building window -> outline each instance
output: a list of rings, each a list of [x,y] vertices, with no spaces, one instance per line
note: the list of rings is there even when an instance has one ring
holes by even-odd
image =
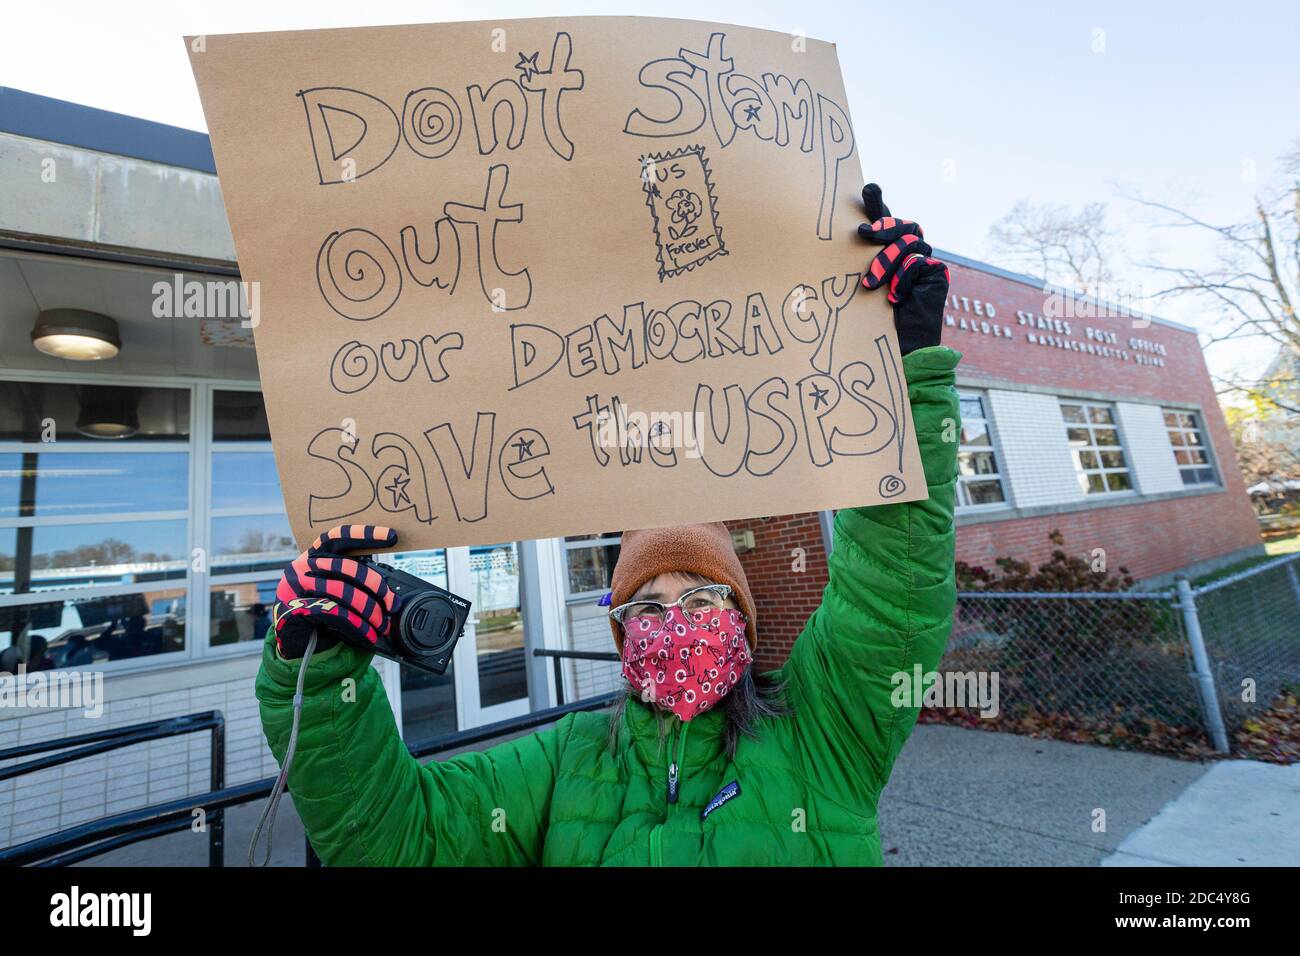
[[[1217,478],[1197,412],[1164,410],[1163,415],[1176,463],[1185,486],[1217,484]]]
[[[958,508],[973,508],[1006,504],[1005,490],[993,441],[992,428],[986,409],[985,399],[978,393],[959,392],[961,416],[961,435],[958,453],[959,477],[957,493]]]
[[[598,598],[608,590],[613,569],[618,557],[621,533],[612,531],[596,534],[571,536],[564,538],[565,582],[566,599]]]
[[[191,397],[190,389],[0,380],[0,671],[79,667],[188,651],[186,611],[190,561]]]
[[[1066,429],[1068,442],[1081,489],[1088,495],[1130,492],[1134,489],[1112,406],[1105,404],[1063,401],[1060,406]]]
[[[613,530],[567,537],[562,540],[563,573],[566,602],[567,649],[583,652],[608,653],[617,649],[612,641],[608,609],[597,602],[609,590],[612,573],[618,559],[621,542],[621,531]],[[566,684],[565,699],[580,699],[614,691],[624,685],[619,662],[574,658],[563,663]]]
[[[285,563],[292,559],[297,552],[283,504],[262,394],[256,390],[212,389],[208,509],[208,640],[211,648],[260,643],[269,628],[275,588]]]

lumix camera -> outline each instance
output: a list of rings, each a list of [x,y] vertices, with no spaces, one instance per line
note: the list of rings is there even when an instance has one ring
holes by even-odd
[[[399,599],[397,612],[387,635],[380,635],[377,644],[370,649],[382,656],[433,674],[441,675],[446,671],[471,609],[471,602],[431,583],[368,557],[358,560],[380,574]]]

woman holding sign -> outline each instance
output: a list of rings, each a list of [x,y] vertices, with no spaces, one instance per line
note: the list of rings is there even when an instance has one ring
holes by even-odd
[[[610,617],[630,693],[612,712],[570,714],[543,732],[423,767],[409,755],[398,734],[382,686],[363,647],[388,627],[392,601],[338,552],[392,547],[397,535],[387,528],[335,529],[287,570],[278,595],[281,603],[311,594],[298,572],[307,567],[344,583],[331,610],[275,615],[257,684],[263,727],[274,754],[283,763],[289,746],[300,660],[313,633],[318,650],[304,674],[302,721],[288,782],[314,848],[328,865],[880,865],[881,860],[876,803],[918,712],[892,703],[895,675],[935,669],[950,631],[955,602],[953,518],[958,407],[953,374],[960,354],[939,344],[949,278],[914,222],[892,218],[874,183],[862,191],[869,220],[859,234],[881,247],[862,279],[868,290],[888,285],[929,494],[925,501],[840,510],[836,518],[828,587],[782,669],[756,676],[749,665],[760,634],[749,588],[724,526],[715,524],[626,532],[613,578]]]

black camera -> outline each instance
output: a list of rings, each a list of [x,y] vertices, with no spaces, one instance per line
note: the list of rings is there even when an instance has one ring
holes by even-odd
[[[396,613],[392,617],[388,634],[379,636],[377,644],[370,649],[385,657],[430,673],[441,675],[446,671],[471,609],[471,602],[429,582],[371,558],[362,558],[359,562],[377,571],[399,599]]]

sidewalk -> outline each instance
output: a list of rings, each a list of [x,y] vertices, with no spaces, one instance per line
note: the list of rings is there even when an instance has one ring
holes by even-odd
[[[1228,761],[1218,764],[1169,804],[1149,823],[1128,836],[1101,865],[1108,866],[1300,866],[1300,764],[1283,766],[1253,761]]]
[[[1159,813],[1162,807],[1208,773],[1211,765],[1099,747],[938,725],[919,725],[902,752],[878,808],[886,866],[1093,866],[1118,849],[1122,842]],[[1105,832],[1093,831],[1096,810],[1104,811]]]
[[[1300,766],[1284,767],[1239,761],[1205,764],[1097,747],[945,726],[918,726],[900,758],[880,803],[880,823],[886,866],[1078,866],[1109,865],[1300,864]],[[83,865],[206,865],[206,835],[183,832],[116,851]],[[299,866],[303,858],[303,831],[289,799],[283,801],[276,829],[274,866]],[[250,835],[262,808],[260,804],[233,809],[227,816],[227,866],[243,866]],[[1105,832],[1093,832],[1096,810],[1105,811]]]

